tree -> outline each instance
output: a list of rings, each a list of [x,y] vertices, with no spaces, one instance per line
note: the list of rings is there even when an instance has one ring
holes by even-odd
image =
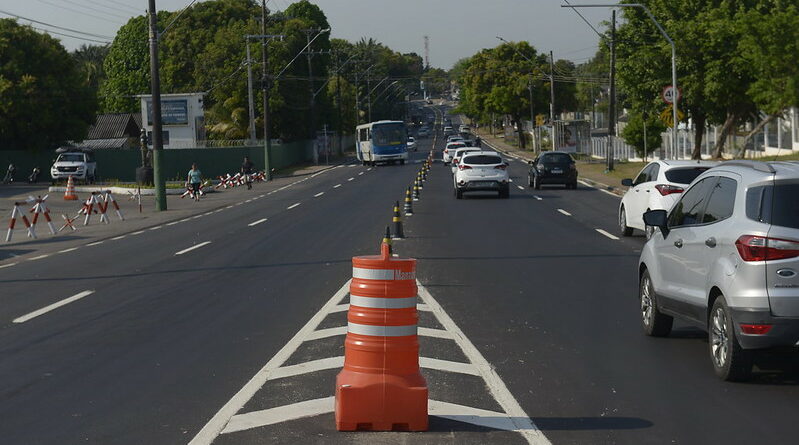
[[[84,81],[93,91],[98,92],[101,84],[105,79],[105,72],[103,66],[104,61],[110,47],[106,45],[83,45],[78,49],[74,50],[71,54],[82,70],[84,75]]]
[[[622,136],[627,143],[635,147],[636,152],[640,157],[645,158],[650,154],[661,146],[661,133],[666,129],[665,125],[655,116],[647,115],[643,113],[637,112],[631,113],[627,124],[622,131]]]
[[[0,54],[4,55],[0,61],[0,149],[24,149],[28,150],[49,149],[71,140],[83,140],[89,126],[94,122],[97,105],[96,93],[87,85],[84,73],[76,62],[57,40],[45,33],[38,33],[30,27],[21,25],[11,19],[0,19]]]

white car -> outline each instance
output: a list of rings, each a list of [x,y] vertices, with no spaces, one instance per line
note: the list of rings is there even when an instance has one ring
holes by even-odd
[[[409,136],[406,145],[408,151],[416,151],[417,149],[416,141],[415,141],[414,137]]]
[[[442,153],[442,160],[445,166],[451,162],[455,152],[459,148],[465,148],[465,144],[462,142],[449,142],[446,146]]]
[[[443,129],[444,135],[447,136],[453,134],[454,132],[453,128],[450,126],[445,126]]]
[[[648,239],[651,235],[653,229],[644,224],[643,215],[648,210],[670,210],[681,194],[694,179],[702,173],[719,163],[710,161],[691,161],[667,160],[651,162],[644,167],[634,180],[630,179],[622,179],[622,185],[630,187],[622,198],[618,212],[619,229],[623,236],[631,236],[635,228],[644,231]]]
[[[477,147],[466,146],[466,147],[456,149],[454,154],[452,157],[452,165],[451,167],[453,175],[456,172],[459,160],[467,153],[478,152],[482,151],[482,149]]]
[[[459,162],[458,168],[453,177],[454,192],[456,199],[461,199],[464,192],[481,191],[494,191],[498,192],[499,197],[505,199],[509,198],[509,174],[507,170],[508,165],[499,154],[489,151],[479,151],[466,154]]]
[[[470,127],[466,125],[461,125],[459,128],[459,133],[470,133],[471,131]]]
[[[55,181],[68,179],[71,175],[76,180],[83,180],[89,182],[94,183],[97,175],[97,164],[92,152],[71,148],[59,148],[57,151],[59,154],[55,162],[51,167],[50,172],[51,178]]]

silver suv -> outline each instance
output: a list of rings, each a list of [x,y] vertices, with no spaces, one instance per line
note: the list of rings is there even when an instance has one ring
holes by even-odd
[[[670,333],[675,316],[697,325],[708,331],[710,356],[716,375],[725,380],[745,380],[750,377],[754,350],[782,346],[799,346],[799,162],[782,162],[729,161],[709,170],[697,177],[668,214],[665,210],[652,210],[644,214],[645,223],[658,229],[642,250],[639,265],[639,295],[643,329],[650,336],[665,336]]]

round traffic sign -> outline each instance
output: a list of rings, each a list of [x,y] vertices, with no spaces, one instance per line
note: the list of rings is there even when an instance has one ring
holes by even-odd
[[[662,97],[665,102],[669,104],[673,104],[675,102],[674,93],[675,90],[673,86],[670,85],[663,88]],[[679,86],[676,90],[677,94],[677,101],[681,100],[682,92]]]

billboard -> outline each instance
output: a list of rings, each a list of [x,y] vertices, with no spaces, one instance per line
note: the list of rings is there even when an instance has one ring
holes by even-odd
[[[188,99],[163,99],[161,102],[162,125],[166,126],[173,125],[188,125]],[[147,113],[147,125],[152,126],[152,99],[146,99]]]

